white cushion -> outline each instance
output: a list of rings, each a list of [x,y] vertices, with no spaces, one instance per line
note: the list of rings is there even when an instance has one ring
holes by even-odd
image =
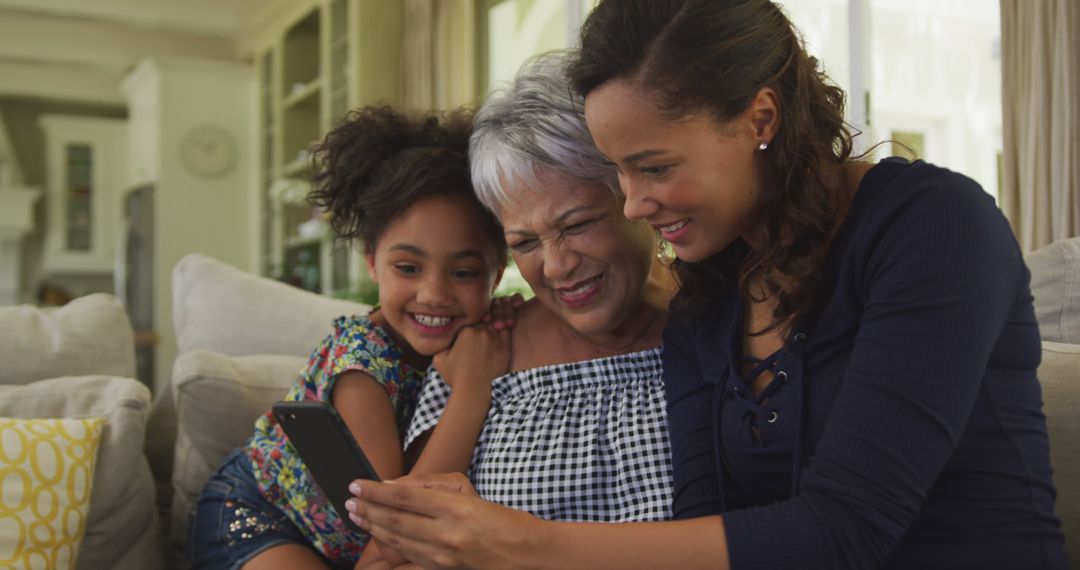
[[[1044,408],[1050,437],[1053,478],[1058,494],[1056,504],[1057,514],[1062,518],[1066,544],[1066,552],[1073,565],[1080,565],[1080,345],[1049,342],[1043,342],[1042,362],[1038,371],[1043,393]]]
[[[21,385],[39,380],[64,376],[96,374],[129,378],[135,377],[134,339],[131,326],[123,306],[115,296],[101,293],[77,298],[66,305],[55,309],[43,309],[28,305],[0,307],[0,384]]]
[[[0,386],[0,416],[20,418],[80,418],[105,417],[106,421],[95,466],[87,525],[79,555],[77,568],[91,570],[107,568],[115,570],[161,568],[163,563],[160,524],[154,505],[154,486],[147,462],[142,452],[146,422],[150,404],[150,393],[144,385],[133,379],[99,376],[67,377],[39,381],[23,386]]]
[[[173,317],[179,353],[202,348],[229,355],[262,354],[278,354],[306,356],[331,329],[333,320],[339,316],[365,313],[370,308],[362,304],[320,296],[270,279],[250,274],[201,254],[192,254],[182,259],[173,271]]]
[[[297,381],[300,372],[308,360],[304,357],[279,355],[254,355],[233,357],[209,351],[196,350],[182,354],[175,362],[172,372],[172,388],[178,421],[172,481],[173,493],[169,535],[175,548],[186,544],[190,513],[195,499],[210,476],[229,452],[243,444],[253,433],[255,420],[268,410],[273,402],[280,400]]]
[[[1041,335],[1044,341],[1076,344],[1080,343],[1080,237],[1055,242],[1032,252],[1025,256],[1025,260],[1031,272],[1031,288]]]

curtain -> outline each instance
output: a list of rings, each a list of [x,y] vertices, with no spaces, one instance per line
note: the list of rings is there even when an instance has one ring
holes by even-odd
[[[1080,0],[1000,0],[1002,33],[1003,131],[1002,183],[1000,203],[1025,252],[1058,240],[1080,235]]]
[[[401,70],[402,102],[406,108],[417,110],[446,109],[475,103],[475,0],[405,0],[405,25],[403,37]]]

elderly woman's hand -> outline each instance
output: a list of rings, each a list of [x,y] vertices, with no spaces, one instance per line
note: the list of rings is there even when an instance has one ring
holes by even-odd
[[[544,530],[542,521],[528,514],[496,505],[480,499],[463,474],[448,474],[407,476],[393,482],[355,481],[350,487],[354,495],[347,503],[351,519],[382,543],[392,546],[414,563],[425,568],[500,568],[525,566],[532,543]]]

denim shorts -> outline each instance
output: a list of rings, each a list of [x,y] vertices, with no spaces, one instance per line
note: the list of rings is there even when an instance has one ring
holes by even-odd
[[[331,569],[336,566],[315,550],[303,534],[281,510],[262,495],[254,478],[250,459],[243,449],[237,449],[227,456],[219,470],[210,478],[196,502],[190,527],[188,552],[192,570],[238,570],[254,557],[269,548],[286,544],[299,544],[307,547],[320,556]]]

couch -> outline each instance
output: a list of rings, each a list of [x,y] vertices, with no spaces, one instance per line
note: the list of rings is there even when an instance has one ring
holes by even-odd
[[[1057,513],[1062,519],[1066,542],[1066,553],[1073,566],[1080,567],[1080,237],[1053,243],[1028,254],[1025,260],[1031,272],[1031,287],[1042,340],[1042,362],[1039,369],[1039,378],[1043,389],[1044,413],[1048,421],[1054,482],[1058,493],[1056,504]]]
[[[200,254],[185,257],[173,270],[175,326],[178,349],[168,388],[155,395],[135,377],[134,333],[122,303],[111,295],[99,294],[78,298],[61,308],[45,309],[29,306],[0,307],[0,425],[0,462],[13,453],[5,423],[6,418],[104,419],[81,542],[76,553],[65,555],[77,559],[78,570],[140,570],[185,567],[188,516],[194,497],[226,453],[250,437],[255,420],[294,383],[311,350],[330,330],[334,317],[368,311],[366,305],[314,295],[268,279],[256,277]],[[5,567],[5,533],[20,540],[0,507],[0,567]],[[35,567],[68,567],[43,557]]]
[[[0,510],[0,567],[6,567],[16,544],[22,543],[35,568],[69,568],[73,558],[79,570],[142,570],[164,566],[163,538],[155,503],[154,481],[143,448],[151,400],[148,388],[136,380],[133,332],[122,304],[111,295],[99,294],[78,298],[61,308],[45,310],[30,306],[0,307],[0,438],[0,460],[6,497],[9,483],[21,478],[26,498],[15,517],[6,507]],[[82,422],[97,422],[101,430],[98,440],[73,442],[71,434],[58,430],[34,436],[42,418],[78,425]],[[87,506],[79,507],[78,494],[70,491],[81,479],[90,486]],[[40,453],[19,476],[11,476],[11,464]],[[77,499],[62,509],[52,507],[64,497]],[[17,436],[20,426],[35,426]],[[64,454],[56,450],[67,444]],[[67,467],[48,467],[58,463]]]
[[[292,384],[309,351],[329,330],[331,320],[338,315],[367,309],[362,305],[324,298],[244,273],[207,257],[196,255],[181,260],[173,275],[174,309],[179,355],[173,368],[172,391],[178,418],[172,485],[173,492],[170,537],[174,548],[183,548],[187,529],[186,513],[203,482],[226,453],[250,435],[253,421]],[[1039,373],[1050,432],[1054,478],[1059,494],[1057,509],[1064,522],[1068,554],[1073,563],[1080,566],[1080,349],[1080,238],[1055,243],[1028,255],[1026,260],[1032,271],[1032,290],[1043,340],[1043,361]]]
[[[167,391],[157,394],[151,404],[147,389],[129,378],[135,373],[130,328],[117,301],[106,295],[82,298],[53,313],[28,307],[0,308],[0,361],[5,362],[0,389],[0,416],[107,416],[109,422],[99,456],[94,488],[78,568],[130,568],[183,567],[189,514],[194,497],[225,454],[250,436],[254,420],[290,387],[314,346],[330,331],[330,323],[337,315],[367,311],[364,305],[318,296],[246,273],[203,255],[190,255],[177,264],[173,274],[174,314],[178,352]],[[1064,522],[1068,556],[1080,566],[1080,356],[1080,242],[1079,238],[1053,244],[1028,255],[1037,315],[1044,340],[1040,376],[1051,439],[1054,476],[1059,493],[1057,509]],[[144,454],[137,449],[144,442],[142,426],[146,425]],[[152,514],[160,513],[162,525]]]
[[[188,517],[195,499],[205,482],[228,452],[240,445],[252,434],[254,421],[294,384],[311,351],[332,329],[332,320],[343,314],[360,314],[370,309],[366,305],[320,296],[265,278],[254,276],[205,256],[196,254],[182,258],[173,271],[173,308],[178,354],[172,368],[169,392],[157,396],[150,424],[160,428],[148,450],[162,493],[161,511],[168,512],[166,526],[174,566],[183,567],[188,528]]]

